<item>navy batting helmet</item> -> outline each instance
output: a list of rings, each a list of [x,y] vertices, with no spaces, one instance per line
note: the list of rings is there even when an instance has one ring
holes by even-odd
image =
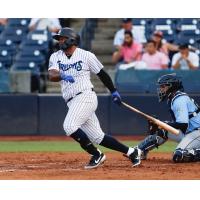
[[[167,74],[162,76],[158,79],[157,83],[159,87],[157,90],[158,94],[159,102],[163,101],[166,97],[170,97],[171,94],[179,90],[182,91],[184,90],[181,79],[181,77],[178,77],[175,72],[171,74]]]
[[[61,31],[57,32],[59,33],[53,36],[54,39],[59,41],[60,37],[66,37],[66,41],[62,44],[60,44],[60,49],[62,50],[66,50],[73,45],[78,46],[78,45],[80,41],[80,37],[73,29],[66,27],[63,28],[59,30]]]

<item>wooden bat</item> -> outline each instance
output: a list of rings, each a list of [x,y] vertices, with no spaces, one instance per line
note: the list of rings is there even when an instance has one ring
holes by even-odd
[[[170,132],[171,133],[177,135],[179,134],[179,130],[174,128],[171,126],[151,116],[129,105],[124,102],[122,102],[123,105],[133,111],[137,113],[142,115],[143,116],[147,119],[151,121],[155,124],[159,126],[160,128]]]

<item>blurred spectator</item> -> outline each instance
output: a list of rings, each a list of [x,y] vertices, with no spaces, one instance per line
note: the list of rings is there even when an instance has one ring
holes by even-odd
[[[172,59],[172,67],[175,69],[180,69],[184,70],[193,69],[197,69],[199,66],[199,56],[195,53],[190,51],[189,48],[188,44],[182,44],[180,45],[179,46],[179,52],[174,55]]]
[[[117,48],[123,44],[124,40],[124,32],[127,31],[131,31],[133,35],[135,41],[139,43],[145,43],[146,41],[145,33],[143,29],[140,28],[142,27],[134,27],[132,23],[132,19],[130,18],[125,18],[124,20],[123,18],[122,25],[122,29],[118,30],[115,35],[114,40],[114,46]]]
[[[32,18],[29,25],[29,29],[30,31],[37,30],[44,30],[48,29],[49,31],[53,33],[57,33],[60,30],[61,26],[58,18]]]
[[[161,31],[156,31],[153,33],[152,40],[154,40],[156,43],[156,47],[157,51],[159,51],[167,55],[168,57],[169,55],[169,51],[177,51],[179,50],[177,45],[172,44],[168,42],[164,42],[163,39],[163,32]]]
[[[144,53],[142,57],[142,61],[146,63],[148,68],[149,69],[153,70],[166,69],[168,68],[168,58],[164,53],[157,51],[156,46],[156,42],[153,40],[148,40],[146,46],[146,53]]]
[[[116,63],[120,61],[122,61],[126,63],[131,63],[129,62],[137,61],[141,59],[142,47],[142,45],[134,41],[134,39],[131,31],[125,31],[124,36],[125,34],[123,45],[115,52],[114,53],[112,59],[113,62]]]
[[[8,18],[0,18],[0,25],[6,26],[4,25],[6,25],[8,20],[6,19]]]

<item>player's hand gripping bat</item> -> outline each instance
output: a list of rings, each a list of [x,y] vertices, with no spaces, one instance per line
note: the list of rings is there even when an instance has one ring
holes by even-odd
[[[160,127],[160,128],[165,130],[173,134],[178,135],[180,131],[177,129],[176,129],[169,125],[151,116],[131,106],[124,102],[122,102],[123,105],[132,111],[133,111],[143,116],[147,119],[151,121]]]

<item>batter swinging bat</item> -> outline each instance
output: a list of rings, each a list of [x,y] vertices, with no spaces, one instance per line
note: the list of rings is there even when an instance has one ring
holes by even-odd
[[[167,124],[147,114],[129,105],[124,102],[122,102],[123,105],[133,111],[137,113],[142,115],[143,116],[157,125],[161,128],[173,134],[177,135],[179,134],[179,130],[178,130]]]

